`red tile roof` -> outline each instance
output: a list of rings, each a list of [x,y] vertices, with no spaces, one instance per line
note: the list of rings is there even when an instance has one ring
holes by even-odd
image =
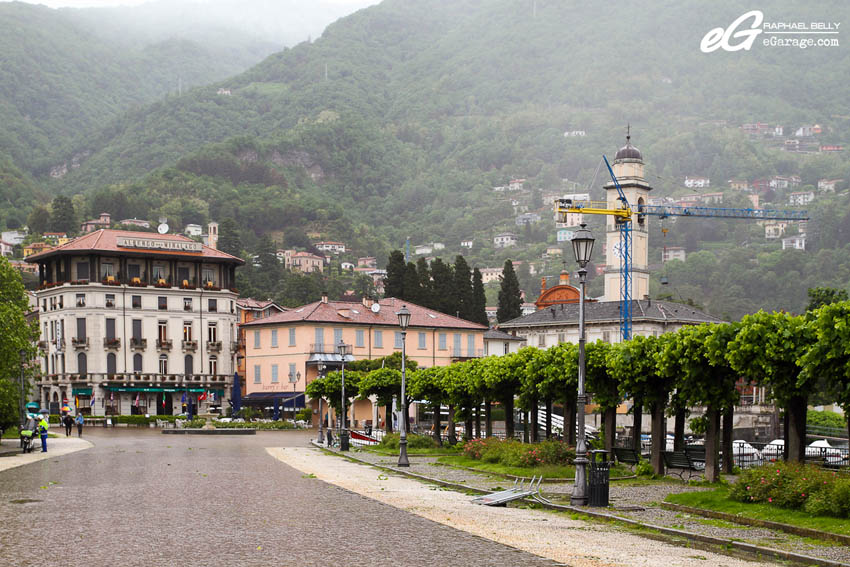
[[[41,261],[63,253],[90,252],[115,253],[140,253],[154,255],[200,258],[207,260],[224,260],[244,264],[242,259],[212,248],[202,245],[201,252],[127,247],[117,245],[118,238],[135,238],[196,243],[196,241],[182,235],[105,229],[101,229],[79,237],[69,242],[42,253],[30,255],[27,260]]]
[[[411,313],[409,327],[426,328],[445,328],[487,331],[488,327],[445,314],[405,301],[394,298],[386,298],[375,303],[380,305],[380,310],[376,313],[362,304],[354,304],[342,301],[316,302],[265,318],[240,325],[244,327],[265,325],[293,323],[297,322],[343,324],[350,323],[362,325],[382,325],[398,327],[398,318],[396,314],[405,304]]]
[[[237,306],[244,309],[261,310],[269,307],[273,307],[281,311],[286,311],[287,309],[277,305],[271,300],[259,300],[252,298],[241,298],[237,300]]]

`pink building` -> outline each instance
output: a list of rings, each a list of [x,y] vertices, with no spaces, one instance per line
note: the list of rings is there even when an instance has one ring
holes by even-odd
[[[484,356],[484,337],[487,327],[393,298],[376,301],[365,299],[360,303],[329,301],[325,295],[320,301],[240,325],[245,341],[245,378],[247,399],[268,400],[294,398],[301,407],[306,385],[323,373],[340,369],[341,359],[336,347],[342,340],[349,348],[348,361],[381,358],[402,350],[402,338],[396,314],[404,304],[412,312],[406,339],[407,359],[416,361],[420,367],[446,366],[454,362]],[[383,412],[372,400],[359,400],[354,403],[352,422],[355,427],[369,420],[373,423],[384,419]],[[315,408],[319,406],[316,400],[306,400]]]

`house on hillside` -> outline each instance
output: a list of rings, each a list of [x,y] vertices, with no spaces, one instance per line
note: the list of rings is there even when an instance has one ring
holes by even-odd
[[[466,240],[461,241],[460,246],[463,248],[472,249],[474,244],[474,240],[470,239]]]
[[[522,226],[526,224],[531,224],[539,222],[541,219],[540,215],[536,213],[531,212],[529,213],[525,213],[518,215],[515,219],[515,224],[518,226]]]
[[[784,221],[777,221],[764,224],[765,232],[765,239],[776,239],[781,238],[784,234],[788,224],[788,222]]]
[[[741,179],[731,179],[726,182],[732,190],[745,191],[751,190],[749,184],[747,180]]]
[[[718,204],[722,204],[724,196],[722,192],[715,192],[711,193],[706,193],[698,196],[701,203],[708,205]]]
[[[89,220],[82,223],[81,226],[80,231],[85,234],[104,228],[109,228],[111,224],[111,214],[104,212],[100,214],[98,219]]]
[[[2,240],[0,240],[0,256],[7,257],[11,257],[13,254],[13,245]]]
[[[514,233],[505,232],[496,235],[493,240],[495,248],[503,248],[515,246],[518,242],[518,238]]]
[[[794,249],[805,250],[806,244],[806,234],[801,234],[799,235],[791,236],[782,238],[782,250],[790,249]]]
[[[794,205],[803,206],[813,201],[815,196],[814,191],[801,191],[799,192],[793,192],[789,194],[789,204]]]
[[[685,187],[692,188],[706,188],[710,187],[710,179],[705,177],[695,176],[686,176],[684,182]]]
[[[326,241],[314,243],[315,248],[321,251],[328,252],[337,255],[346,252],[346,245],[340,242]]]
[[[819,179],[817,186],[818,190],[824,192],[835,192],[838,185],[843,183],[844,179]]]
[[[141,228],[148,229],[152,228],[150,222],[146,220],[139,219],[135,218],[129,219],[125,219],[118,221],[119,225],[131,226]]]
[[[685,263],[686,259],[686,252],[685,248],[681,247],[664,247],[662,251],[662,263],[666,263],[672,260],[679,260]]]

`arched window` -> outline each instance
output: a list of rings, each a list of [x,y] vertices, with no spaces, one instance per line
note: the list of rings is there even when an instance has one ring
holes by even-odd
[[[87,374],[87,355],[83,352],[79,352],[77,358],[77,364],[78,368],[77,369],[78,374],[83,375]]]
[[[187,376],[192,375],[194,370],[193,359],[193,355],[187,354],[184,358],[184,374]]]
[[[54,391],[52,395],[52,398],[53,402],[59,402],[59,398],[58,393]]]
[[[133,357],[133,366],[134,372],[138,373],[142,372],[142,361],[143,359],[141,353],[136,353]]]
[[[114,375],[117,371],[116,367],[117,365],[117,361],[115,353],[107,353],[106,365],[107,369],[107,374]]]

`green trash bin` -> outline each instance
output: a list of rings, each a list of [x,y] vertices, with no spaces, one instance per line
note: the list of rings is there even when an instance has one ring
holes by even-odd
[[[607,507],[609,503],[610,463],[608,456],[608,451],[602,450],[593,450],[588,452],[590,457],[589,482],[589,500],[588,505],[594,507]]]

